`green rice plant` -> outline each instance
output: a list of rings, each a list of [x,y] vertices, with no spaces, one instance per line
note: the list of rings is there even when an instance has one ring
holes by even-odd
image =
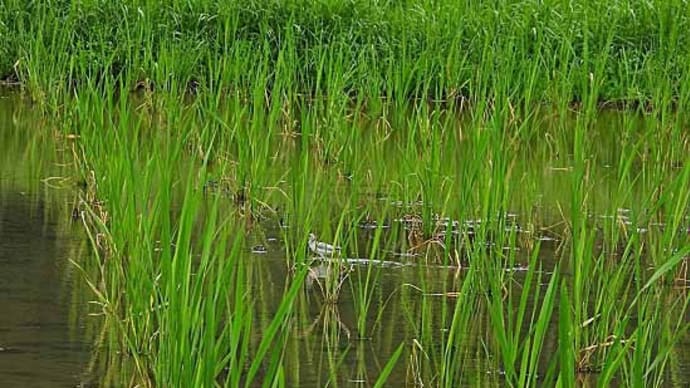
[[[448,1],[420,4],[329,1],[310,5],[295,0],[277,4],[262,0],[241,4],[202,1],[191,4],[175,1],[167,8],[148,2],[102,4],[90,0],[78,4],[10,1],[2,6],[3,53],[11,55],[2,62],[2,74],[12,73],[16,62],[20,81],[30,85],[34,95],[51,90],[46,96],[57,94],[51,84],[60,83],[67,76],[77,84],[89,78],[111,78],[125,80],[127,89],[146,84],[165,89],[212,90],[217,97],[229,86],[251,91],[251,74],[257,59],[268,57],[271,70],[290,64],[277,78],[285,79],[268,86],[309,94],[326,90],[329,96],[357,91],[369,97],[384,96],[401,104],[409,98],[471,98],[474,103],[508,90],[518,99],[529,103],[543,100],[546,89],[557,89],[555,101],[576,101],[595,104],[602,100],[617,101],[671,100],[680,93],[687,39],[680,31],[688,24],[687,5],[681,1],[642,3],[617,2],[606,9],[591,1],[573,6],[560,0],[541,4],[528,1],[500,5],[477,3],[463,5]],[[663,87],[655,81],[665,73]],[[655,90],[666,90],[660,100]],[[34,42],[27,50],[21,42]]]
[[[491,318],[491,327],[496,339],[498,351],[501,356],[501,366],[505,373],[505,378],[510,385],[518,386],[535,385],[540,374],[538,369],[543,345],[549,332],[549,323],[555,307],[556,297],[556,285],[559,279],[557,267],[550,278],[542,299],[540,290],[541,284],[542,271],[537,269],[538,247],[532,253],[528,269],[523,282],[518,301],[514,300],[512,289],[510,285],[501,284],[501,276],[493,276],[488,301]],[[528,302],[531,297],[540,302],[534,305],[532,311],[528,311]],[[503,295],[507,287],[508,296],[504,299]],[[529,331],[526,335],[522,333],[526,326]]]
[[[507,380],[518,386],[542,375],[538,350],[547,330],[544,323],[557,294],[553,291],[526,319],[526,296],[539,275],[532,255],[522,296],[503,304],[503,287],[516,280],[503,270],[520,266],[518,256],[508,248],[517,248],[518,232],[504,232],[510,225],[505,211],[522,200],[511,198],[521,143],[532,137],[524,126],[518,135],[504,130],[513,127],[510,104],[497,97],[488,115],[475,109],[458,156],[449,153],[458,133],[430,131],[428,125],[448,129],[452,122],[439,111],[413,110],[410,118],[389,116],[391,121],[414,127],[411,135],[432,147],[429,154],[422,155],[422,163],[386,168],[386,160],[403,159],[405,154],[421,152],[415,141],[406,141],[399,155],[371,154],[372,150],[385,150],[385,136],[375,134],[365,142],[357,141],[359,128],[347,123],[348,136],[321,139],[324,129],[318,122],[321,111],[301,111],[300,148],[287,148],[279,158],[290,163],[276,173],[266,161],[251,167],[252,158],[271,158],[275,153],[277,130],[268,128],[269,137],[256,129],[275,125],[283,117],[264,104],[257,90],[251,110],[236,98],[237,112],[215,112],[198,101],[181,110],[178,98],[137,105],[124,98],[102,102],[96,93],[80,97],[84,102],[71,117],[81,134],[82,170],[110,176],[108,180],[88,178],[91,195],[85,195],[85,205],[93,207],[95,245],[108,260],[101,273],[110,273],[102,304],[116,306],[107,314],[139,317],[118,325],[125,346],[135,356],[139,378],[154,381],[206,381],[218,375],[229,385],[244,383],[265,366],[276,383],[296,378],[285,374],[282,352],[267,352],[245,374],[235,373],[256,348],[243,335],[254,332],[255,312],[237,307],[252,303],[240,296],[251,286],[240,258],[244,239],[224,240],[227,234],[243,235],[242,227],[234,224],[242,206],[236,203],[224,204],[222,195],[205,197],[202,188],[212,173],[229,177],[234,191],[240,189],[241,176],[252,177],[251,201],[261,210],[279,202],[290,216],[291,228],[281,229],[286,242],[286,267],[307,262],[306,235],[316,230],[325,240],[338,242],[340,235],[347,254],[359,252],[358,234],[352,227],[365,217],[383,224],[395,211],[387,201],[383,206],[359,205],[370,187],[390,192],[412,202],[421,197],[430,199],[428,206],[419,208],[422,221],[433,234],[437,215],[481,218],[485,225],[462,247],[468,259],[473,280],[463,280],[462,289],[491,293],[486,297],[492,333],[503,334],[485,353],[500,353]],[[574,372],[583,359],[605,371],[608,379],[625,377],[630,364],[631,334],[635,330],[651,344],[661,340],[648,329],[631,326],[626,308],[617,306],[617,301],[632,298],[640,287],[625,281],[641,273],[642,239],[631,234],[622,241],[619,223],[604,221],[602,235],[594,229],[585,208],[602,209],[592,198],[599,160],[590,158],[592,143],[584,131],[595,124],[584,119],[575,125],[575,139],[569,140],[566,125],[553,129],[558,147],[573,144],[572,169],[571,210],[564,215],[572,224],[574,253],[565,253],[564,259],[574,262],[574,277],[564,282],[568,308],[557,313],[571,321],[561,352],[571,352]],[[438,378],[452,385],[473,375],[453,364],[473,350],[469,344],[451,336],[442,354],[426,348],[434,340],[435,310],[428,304],[417,327],[419,343],[429,356],[420,365],[418,377],[429,382]],[[374,303],[380,300],[374,285],[380,281],[380,269],[371,266],[349,283],[358,315],[356,324],[360,337],[383,329],[387,310]],[[355,169],[351,181],[338,179],[337,168],[319,161],[317,145],[335,146],[343,141],[341,156],[351,152],[378,167],[381,176],[370,177]],[[636,155],[621,156],[615,204],[630,201],[632,189],[621,183],[631,175]],[[368,252],[369,259],[383,257],[383,249],[396,248],[404,235],[377,230]],[[162,359],[178,360],[199,345],[217,350],[199,355],[201,368],[168,370]],[[453,312],[442,308],[441,321],[465,328],[473,326],[469,319],[479,307],[467,302]],[[226,332],[214,321],[216,337],[200,331],[194,322],[215,320],[228,308],[235,314],[234,326]],[[208,306],[199,301],[229,285],[235,284],[233,304]],[[657,380],[665,357],[643,356],[635,367]],[[289,300],[268,338],[288,341],[277,334],[288,330]],[[162,341],[162,329],[190,339],[185,347]],[[562,363],[548,365],[545,380],[566,379]],[[96,197],[101,195],[120,205],[107,204],[107,217],[102,217]],[[329,359],[330,380],[336,381],[342,363]],[[672,170],[643,171],[653,183]],[[617,266],[608,255],[624,241]],[[168,310],[176,306],[187,323],[182,326]],[[674,193],[683,193],[684,174],[672,185]],[[645,134],[630,143],[633,150],[643,147]],[[675,208],[677,226],[682,224],[682,204]],[[97,234],[101,233],[114,249],[105,250]],[[87,155],[120,154],[123,158],[94,158]],[[596,245],[601,235],[608,246],[600,253]],[[285,187],[276,197],[266,186]],[[271,115],[271,120],[252,110],[255,106]],[[189,303],[203,309],[181,311]],[[111,115],[91,115],[91,111],[110,111]],[[128,300],[133,295],[155,295],[137,300]],[[94,116],[93,120],[83,123],[75,118]],[[369,316],[377,317],[375,326],[368,326]],[[444,249],[442,262],[446,262],[451,252]],[[160,107],[172,116],[155,114]],[[475,158],[461,158],[472,149]],[[110,231],[116,220],[122,230]],[[113,257],[128,257],[119,265]],[[229,251],[226,261],[217,254]],[[224,357],[218,348],[231,349]],[[209,116],[212,123],[198,124]],[[161,365],[149,372],[147,365]],[[664,207],[676,203],[665,199]],[[290,184],[280,182],[288,176]]]
[[[403,347],[404,344],[401,344],[394,353],[393,355],[385,365],[381,373],[375,382],[374,387],[380,387],[385,386],[385,384],[399,358],[402,353]]]
[[[369,312],[371,308],[376,289],[375,285],[380,281],[381,272],[384,266],[382,257],[380,259],[383,234],[383,228],[377,227],[374,232],[368,253],[366,258],[369,262],[364,271],[357,271],[355,276],[350,280],[350,287],[353,293],[352,298],[354,306],[357,312],[357,330],[360,338],[367,338]],[[376,221],[376,225],[384,225],[386,214],[385,209]],[[378,314],[377,321],[382,317],[384,309],[379,309]]]
[[[453,310],[445,319],[444,323],[448,325],[447,334],[443,339],[443,345],[438,359],[432,359],[431,367],[433,372],[423,377],[429,380],[438,380],[440,386],[452,386],[460,383],[467,373],[461,360],[469,360],[473,356],[472,352],[473,344],[471,336],[473,325],[478,323],[476,319],[480,313],[482,295],[476,292],[477,282],[476,278],[478,270],[471,266],[459,289]],[[432,341],[432,337],[423,330],[422,345],[427,344]],[[424,316],[430,318],[429,313]],[[431,357],[435,355],[429,351]]]
[[[130,134],[145,130],[144,117],[132,123],[123,115],[129,108],[121,101],[120,114],[111,134],[115,141],[92,136],[91,128],[83,128],[82,138],[91,145],[91,151],[114,144],[117,151],[131,156],[122,159],[82,160],[93,164],[96,171],[117,177],[126,190],[101,180],[96,194],[115,199],[114,193],[137,194],[150,198],[143,203],[131,196],[131,204],[104,216],[93,209],[94,201],[84,204],[92,208],[94,235],[109,236],[107,246],[93,238],[94,248],[107,252],[99,259],[105,263],[98,276],[103,278],[92,282],[104,305],[109,307],[105,312],[115,321],[121,321],[120,311],[124,312],[124,323],[114,327],[124,340],[123,345],[135,358],[140,379],[159,382],[192,381],[204,385],[214,381],[227,367],[232,372],[227,375],[227,384],[234,385],[242,380],[248,383],[254,379],[259,366],[268,361],[269,368],[280,368],[280,349],[267,347],[278,338],[291,311],[292,300],[306,273],[301,270],[287,294],[293,295],[283,306],[267,329],[266,338],[250,356],[246,331],[251,329],[252,316],[251,303],[246,298],[245,271],[239,259],[242,255],[243,235],[225,221],[219,224],[220,206],[217,196],[211,207],[204,210],[203,193],[198,182],[205,182],[205,172],[201,170],[197,179],[196,161],[191,162],[180,209],[173,209],[173,193],[167,188],[174,187],[179,179],[173,176],[170,167],[147,170],[143,176],[136,175],[134,167],[143,148],[149,150],[146,163],[173,166],[179,165],[183,142],[170,143],[165,134],[139,144],[133,143]],[[116,235],[109,231],[112,225],[127,226]],[[139,239],[123,235],[127,230],[139,234]],[[149,216],[143,219],[136,214],[144,210]],[[245,360],[253,359],[245,373]],[[150,151],[152,145],[159,147],[157,151]]]

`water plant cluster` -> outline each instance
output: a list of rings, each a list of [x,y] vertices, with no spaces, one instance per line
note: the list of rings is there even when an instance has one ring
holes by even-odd
[[[658,103],[664,97],[680,98],[688,55],[688,5],[683,1],[624,1],[600,2],[542,1],[486,2],[427,1],[423,2],[330,0],[316,3],[300,0],[277,1],[257,0],[243,2],[195,1],[174,1],[165,6],[153,1],[80,2],[7,0],[0,7],[0,73],[6,80],[24,83],[38,100],[69,93],[91,83],[105,92],[108,79],[121,81],[124,87],[163,90],[209,90],[216,94],[249,90],[257,81],[265,84],[268,92],[325,96],[336,92],[360,96],[387,97],[400,103],[415,98],[469,98],[475,101],[490,98],[497,90],[505,89],[513,99],[531,102],[584,101],[594,83],[599,103]]]
[[[216,1],[23,2],[9,0],[0,5],[0,70],[7,83],[18,83],[23,93],[59,128],[60,142],[71,151],[79,203],[76,209],[95,254],[73,263],[83,274],[103,321],[92,367],[103,383],[160,386],[284,386],[360,384],[571,386],[581,383],[661,386],[688,383],[680,345],[687,341],[690,172],[688,118],[681,113],[688,105],[688,4],[683,1],[516,1],[512,2]],[[309,234],[342,248],[330,257],[309,253]]]

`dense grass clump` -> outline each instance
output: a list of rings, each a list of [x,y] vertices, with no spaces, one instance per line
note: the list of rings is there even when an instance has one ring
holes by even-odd
[[[72,93],[89,81],[103,87],[106,79],[127,88],[144,87],[203,90],[251,89],[257,62],[265,63],[264,77],[269,92],[280,84],[294,93],[318,94],[338,92],[401,98],[419,97],[483,99],[502,87],[515,99],[535,101],[581,101],[592,83],[597,83],[597,101],[648,103],[661,92],[677,102],[685,102],[686,65],[690,54],[688,4],[683,1],[611,1],[607,2],[535,1],[495,2],[473,1],[380,2],[331,0],[315,2],[298,0],[225,2],[200,0],[191,2],[175,1],[163,5],[150,1],[34,1],[5,1],[0,8],[0,72],[5,78],[21,80],[36,97],[47,91]]]

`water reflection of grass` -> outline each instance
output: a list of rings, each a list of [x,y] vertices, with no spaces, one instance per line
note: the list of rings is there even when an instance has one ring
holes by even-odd
[[[292,2],[224,6],[202,2],[185,11],[153,4],[132,7],[110,4],[27,8],[18,1],[0,11],[16,13],[1,28],[14,29],[27,47],[8,39],[1,50],[21,57],[16,70],[32,98],[58,117],[62,133],[74,135],[74,154],[85,183],[80,205],[97,258],[77,264],[86,270],[104,315],[113,371],[123,358],[130,367],[117,371],[136,384],[169,386],[345,384],[351,379],[373,385],[380,374],[389,382],[449,386],[461,384],[573,385],[594,371],[598,384],[661,385],[676,377],[677,344],[687,327],[687,295],[673,286],[685,287],[690,169],[686,117],[688,78],[681,70],[687,58],[684,3],[672,0],[641,9],[617,2],[604,10],[594,3],[574,7],[562,2],[458,6],[453,1],[422,5],[351,3],[346,7],[303,5],[297,13]],[[340,270],[326,271],[321,295],[301,287],[309,273],[308,233],[342,246],[343,258],[373,260],[342,279]],[[264,261],[250,254],[250,237],[268,246],[268,237],[278,239]],[[374,265],[374,260],[398,261],[415,270],[390,280],[391,268]],[[396,357],[401,342],[404,350],[390,376],[385,362]],[[370,366],[364,344],[371,344],[377,356]],[[622,112],[602,110],[602,105],[629,108]],[[61,24],[37,23],[33,20],[63,20]]]
[[[8,385],[75,382],[81,379],[88,380],[92,374],[83,366],[88,360],[91,340],[102,326],[98,320],[87,316],[92,311],[88,303],[92,296],[80,273],[70,260],[85,260],[91,254],[91,246],[82,237],[80,225],[72,216],[73,207],[78,203],[71,153],[64,153],[71,143],[46,127],[46,122],[39,120],[30,104],[13,94],[0,93],[0,219],[0,236],[4,271],[2,308],[6,319],[2,321],[6,331],[2,352],[11,353],[3,370],[3,382]]]

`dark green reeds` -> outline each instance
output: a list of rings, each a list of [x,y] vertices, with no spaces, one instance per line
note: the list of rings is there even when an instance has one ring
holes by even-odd
[[[194,2],[173,2],[164,7],[154,1],[82,2],[40,2],[6,1],[0,9],[1,56],[0,73],[8,80],[22,82],[34,98],[56,107],[56,96],[71,95],[91,82],[105,93],[110,78],[124,81],[123,88],[232,94],[237,91],[248,93],[255,82],[263,83],[272,94],[302,95],[316,100],[339,92],[350,96],[384,97],[402,107],[410,100],[436,99],[477,102],[494,97],[496,91],[506,94],[517,104],[547,103],[600,103],[618,106],[685,105],[688,96],[682,82],[690,46],[684,33],[688,26],[688,5],[682,1],[614,1],[605,5],[592,2],[575,4],[565,1],[520,1],[503,4],[447,1],[415,3],[403,2],[329,1],[314,3],[297,0],[277,2],[268,1],[224,2],[198,0]]]

